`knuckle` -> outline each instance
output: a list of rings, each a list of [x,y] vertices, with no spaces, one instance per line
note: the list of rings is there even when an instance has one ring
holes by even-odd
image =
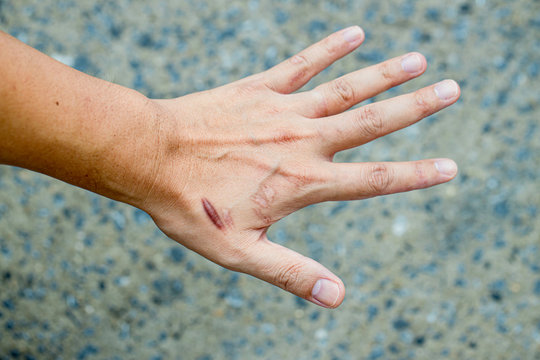
[[[282,125],[276,125],[272,128],[264,130],[264,134],[257,136],[251,136],[250,141],[253,144],[259,145],[266,144],[286,144],[297,145],[308,142],[311,140],[320,136],[319,132],[315,128],[297,124],[290,125],[285,123]],[[262,162],[268,165],[265,167],[274,168],[271,164],[275,164],[276,159],[270,157]],[[275,114],[276,111],[280,113],[284,112],[278,108],[271,110],[266,110],[270,115]]]
[[[332,37],[327,37],[327,38],[321,41],[320,43],[320,47],[327,55],[332,56],[333,56],[338,52],[339,48],[339,44],[336,43]]]
[[[298,192],[302,192],[312,185],[318,183],[322,180],[313,173],[311,169],[300,163],[294,162],[289,163],[291,164],[285,164],[279,171],[280,175],[282,175],[289,183],[293,184]]]
[[[384,131],[384,123],[383,118],[380,112],[376,110],[371,106],[364,106],[358,110],[356,118],[357,125],[366,135],[371,136],[376,136],[380,134]]]
[[[288,128],[279,128],[273,131],[272,132],[272,142],[278,144],[294,143],[303,140],[305,136],[300,129],[297,129],[293,127]]]
[[[312,183],[312,178],[307,172],[302,169],[301,169],[294,172],[290,173],[288,177],[287,177],[289,181],[295,185],[297,189],[301,189],[306,187],[308,184]]]
[[[327,117],[330,113],[330,106],[328,96],[325,95],[326,91],[324,87],[320,86],[311,91],[313,98],[313,104],[315,104],[312,117],[318,118],[321,117]]]
[[[300,68],[299,72],[304,71],[308,68],[311,67],[312,63],[307,57],[301,54],[296,54],[289,59],[290,64],[294,65],[295,68]]]
[[[294,65],[308,65],[309,63],[309,61],[304,55],[300,54],[296,54],[289,59],[289,62]]]
[[[427,96],[426,96],[425,92],[421,91],[416,91],[414,94],[414,105],[417,110],[420,117],[424,117],[429,115],[433,112],[432,107]]]
[[[306,143],[310,143],[314,141],[319,141],[321,136],[320,129],[318,129],[314,126],[313,125],[309,126],[299,126],[297,130],[296,130],[294,134],[298,137],[298,140],[303,142]]]
[[[388,191],[389,187],[393,180],[393,175],[389,167],[383,164],[376,164],[369,170],[367,182],[370,190],[373,194],[382,194]]]
[[[415,168],[416,184],[414,184],[415,188],[419,188],[417,187],[423,188],[428,186],[429,182],[429,178],[427,173],[426,172],[425,166],[426,165],[421,162],[419,162],[415,164]]]
[[[235,97],[251,97],[258,93],[263,88],[262,84],[261,84],[257,82],[248,82],[250,83],[239,84],[231,89],[232,91],[232,96]]]
[[[344,79],[337,79],[332,82],[331,89],[333,93],[335,93],[340,101],[347,104],[354,102],[355,94],[354,89],[348,81]]]
[[[300,279],[303,268],[303,265],[300,263],[294,263],[292,264],[288,264],[277,269],[274,275],[274,283],[278,286],[287,291],[293,292]]]
[[[294,75],[290,78],[291,85],[299,81],[304,79],[308,74],[309,70],[312,66],[312,61],[307,57],[301,54],[297,54],[289,59],[289,63],[294,66],[295,71]]]
[[[379,65],[378,69],[381,76],[386,82],[393,82],[394,80],[394,76],[392,72],[388,63],[386,62],[384,62]]]

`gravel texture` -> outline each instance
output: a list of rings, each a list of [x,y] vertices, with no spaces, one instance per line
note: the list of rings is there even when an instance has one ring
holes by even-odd
[[[367,40],[361,48],[320,75],[307,88],[348,72],[409,51],[420,51],[429,59],[426,75],[374,99],[379,100],[412,90],[447,77],[459,81],[463,96],[456,105],[412,127],[338,156],[343,161],[400,160],[445,156],[455,159],[461,170],[457,179],[438,188],[357,202],[330,203],[309,207],[275,225],[269,237],[323,263],[343,278],[348,290],[344,304],[336,310],[324,310],[251,277],[226,271],[163,236],[145,213],[29,171],[0,166],[0,359],[540,359],[540,126],[539,122],[540,8],[539,0],[413,1],[404,0],[266,1],[187,0],[171,1],[0,0],[0,29],[81,71],[134,88],[151,97],[173,97],[216,86],[268,68],[333,31],[356,23],[366,30]]]

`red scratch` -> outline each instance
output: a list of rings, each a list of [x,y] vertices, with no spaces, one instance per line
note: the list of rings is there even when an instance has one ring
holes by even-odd
[[[224,226],[224,224],[214,206],[210,203],[208,199],[204,198],[202,198],[202,204],[205,211],[208,216],[212,222],[218,229],[223,230]]]

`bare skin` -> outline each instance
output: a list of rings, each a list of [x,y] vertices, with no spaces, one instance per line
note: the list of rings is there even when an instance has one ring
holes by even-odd
[[[342,304],[346,289],[339,278],[319,263],[271,241],[265,236],[269,226],[295,211],[311,204],[327,201],[359,199],[429,187],[452,180],[458,171],[455,163],[448,159],[431,159],[411,162],[335,163],[332,159],[337,152],[358,146],[414,123],[454,103],[461,92],[454,81],[446,80],[415,92],[347,111],[350,107],[386,90],[422,74],[427,67],[423,55],[412,53],[354,72],[305,92],[296,92],[314,76],[334,62],[357,48],[365,40],[361,28],[351,27],[334,34],[269,70],[218,88],[168,100],[151,100],[136,92],[86,75],[63,65],[0,32],[0,76],[5,80],[0,85],[0,163],[28,168],[140,208],[150,214],[159,228],[171,238],[226,268],[250,274],[321,306],[334,308]]]

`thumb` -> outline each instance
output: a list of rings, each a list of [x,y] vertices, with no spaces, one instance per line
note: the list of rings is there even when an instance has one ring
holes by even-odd
[[[250,246],[244,259],[243,273],[244,272],[281,288],[318,305],[328,308],[336,308],[342,303],[345,293],[344,283],[335,275],[322,265],[310,258],[303,256],[296,252],[273,242],[265,236]]]

